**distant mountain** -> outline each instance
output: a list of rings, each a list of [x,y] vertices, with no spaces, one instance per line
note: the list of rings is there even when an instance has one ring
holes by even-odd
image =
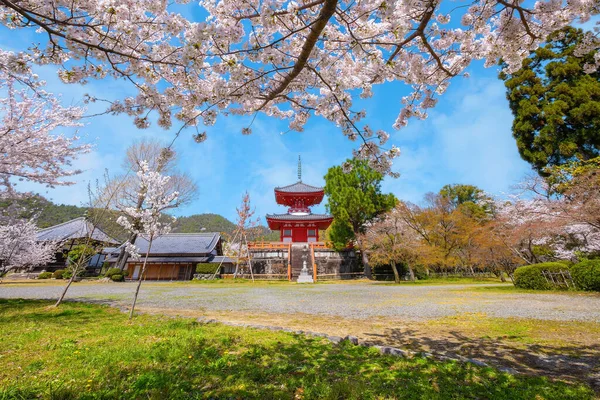
[[[57,205],[39,195],[35,195],[17,200],[17,204],[21,207],[22,211],[20,216],[23,218],[31,218],[37,215],[37,224],[39,228],[45,228],[59,224],[85,215],[87,208],[70,205]],[[6,200],[0,203],[0,210],[4,209],[10,205]]]
[[[173,225],[172,231],[180,233],[210,232],[221,232],[231,234],[235,228],[235,224],[218,214],[207,213],[205,214],[197,214],[189,216],[179,217],[177,219]]]
[[[55,204],[41,196],[36,195],[17,201],[24,211],[20,214],[24,218],[30,218],[37,215],[37,225],[41,229],[56,225],[86,215],[88,208],[62,204],[60,205]],[[235,224],[222,216],[217,214],[207,213],[180,217],[174,222],[172,231],[176,233],[217,232],[223,233],[227,236],[231,236],[235,229]],[[116,224],[117,212],[110,211],[104,216],[101,228],[108,234],[120,240],[124,240],[127,236],[120,226]],[[279,232],[274,232],[264,226],[260,226],[247,238],[251,240],[279,241]],[[0,210],[8,207],[9,203],[0,202]]]
[[[209,213],[197,214],[189,216],[179,217],[174,224],[172,231],[180,233],[207,232],[218,232],[223,233],[231,238],[235,231],[236,225],[221,215]],[[248,234],[248,240],[279,241],[279,232],[273,231],[266,227],[261,225]]]

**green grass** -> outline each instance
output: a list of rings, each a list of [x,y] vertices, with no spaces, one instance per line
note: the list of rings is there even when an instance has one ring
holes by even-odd
[[[553,382],[541,377],[513,376],[492,369],[452,362],[436,362],[422,358],[406,359],[380,355],[373,349],[345,344],[335,347],[323,339],[313,339],[286,333],[229,327],[217,324],[204,325],[188,319],[174,319],[145,315],[137,316],[131,324],[122,313],[106,307],[75,303],[64,304],[60,309],[48,309],[49,302],[17,300],[0,300],[0,399],[112,399],[237,398],[286,399],[555,399],[593,399],[592,391],[584,385]]]
[[[455,284],[504,284],[512,286],[512,283],[508,282],[502,282],[499,278],[491,277],[487,278],[459,277],[453,277],[439,278],[435,278],[413,281],[402,281],[398,285],[436,285]],[[397,285],[396,283],[388,281],[376,281],[380,284],[387,285]]]
[[[470,287],[457,289],[453,291],[466,292],[482,292],[489,293],[508,294],[515,293],[538,294],[559,294],[591,296],[600,296],[600,293],[596,292],[589,292],[571,289],[567,290],[560,289],[550,290],[544,290],[524,289],[518,288],[511,284],[506,285],[484,286]]]

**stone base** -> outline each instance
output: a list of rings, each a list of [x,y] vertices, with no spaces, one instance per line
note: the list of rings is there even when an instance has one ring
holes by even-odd
[[[314,283],[313,277],[310,275],[306,274],[302,274],[298,276],[297,283]]]

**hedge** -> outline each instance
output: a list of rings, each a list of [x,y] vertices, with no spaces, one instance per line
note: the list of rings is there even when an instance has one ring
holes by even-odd
[[[541,263],[520,267],[515,270],[513,278],[514,280],[514,284],[517,288],[540,290],[545,290],[556,289],[553,285],[548,283],[544,277],[542,271],[558,272],[561,270],[569,270],[569,266],[565,263],[559,262],[547,262],[545,263]]]
[[[53,274],[53,278],[56,279],[63,279],[63,274],[64,276],[65,270],[63,269],[57,269]]]
[[[38,275],[38,279],[50,279],[52,276],[52,272],[43,272]]]
[[[199,274],[214,274],[218,267],[219,267],[219,263],[198,263],[196,267],[196,273]]]
[[[105,276],[110,278],[111,277],[114,275],[123,275],[123,271],[121,269],[117,268],[110,268],[105,274]]]
[[[600,291],[600,260],[586,260],[575,265],[570,269],[573,280],[577,289],[591,291]]]

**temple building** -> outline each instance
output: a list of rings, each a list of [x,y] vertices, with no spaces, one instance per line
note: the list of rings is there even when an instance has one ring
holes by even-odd
[[[319,229],[326,230],[333,220],[332,216],[324,214],[312,214],[310,207],[320,204],[324,196],[324,188],[312,186],[302,182],[301,171],[301,162],[299,157],[298,166],[298,182],[287,186],[274,188],[275,198],[277,203],[288,207],[288,212],[284,214],[267,214],[266,219],[270,229],[280,231],[280,241],[286,243],[309,242],[319,242]]]

